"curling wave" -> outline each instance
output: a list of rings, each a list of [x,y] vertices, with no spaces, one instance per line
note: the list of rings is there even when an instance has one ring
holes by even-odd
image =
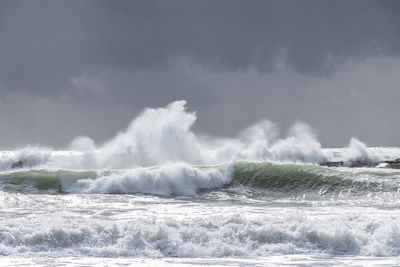
[[[265,190],[281,191],[287,194],[315,191],[320,193],[335,192],[345,189],[350,189],[356,192],[397,192],[400,187],[399,171],[373,168],[369,168],[353,170],[347,168],[335,169],[311,165],[238,162],[240,163],[211,166],[192,166],[185,164],[171,164],[157,167],[122,170],[84,171],[58,170],[54,171],[37,170],[6,172],[0,175],[0,183],[2,190],[25,192],[79,193],[123,194],[150,194],[167,196],[194,195],[204,190],[241,186]]]

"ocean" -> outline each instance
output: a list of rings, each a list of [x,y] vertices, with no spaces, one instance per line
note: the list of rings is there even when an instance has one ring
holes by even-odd
[[[128,127],[106,143],[98,145],[88,137],[77,137],[64,151],[38,146],[31,146],[0,152],[0,265],[21,266],[262,266],[398,266],[400,262],[400,147],[369,147],[353,137],[345,148],[322,148],[312,130],[303,123],[296,123],[283,138],[274,124],[268,121],[261,121],[238,134],[235,138],[213,137],[193,132],[191,128],[197,116],[185,110],[185,101],[177,101],[163,108],[144,110]]]

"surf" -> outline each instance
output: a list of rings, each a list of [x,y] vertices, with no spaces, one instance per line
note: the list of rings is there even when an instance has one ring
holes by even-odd
[[[317,193],[338,192],[344,190],[353,190],[353,192],[397,192],[400,187],[399,171],[374,168],[359,169],[355,171],[349,168],[330,168],[313,165],[295,164],[283,164],[244,162],[238,162],[229,164],[202,166],[194,166],[186,164],[172,164],[161,166],[120,170],[87,170],[83,171],[71,170],[32,170],[7,172],[0,174],[0,183],[3,190],[34,193],[44,193],[65,194],[69,193],[90,194],[149,194],[167,196],[190,196],[200,193],[205,190],[215,190],[243,186],[260,190],[265,190],[267,195],[270,191],[284,192],[288,195],[299,194],[313,191]]]

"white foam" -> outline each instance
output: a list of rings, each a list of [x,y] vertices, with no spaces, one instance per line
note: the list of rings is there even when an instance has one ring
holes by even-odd
[[[372,150],[369,150],[366,145],[357,139],[355,138],[351,138],[350,143],[348,149],[344,154],[343,159],[345,165],[352,165],[350,164],[357,161],[364,162],[377,162],[381,160],[383,160],[379,155]]]
[[[111,257],[139,256],[154,257],[247,257],[310,253],[324,253],[330,255],[395,256],[400,255],[400,232],[397,225],[396,218],[385,217],[379,220],[369,217],[343,217],[327,219],[309,218],[294,214],[275,217],[270,218],[262,215],[253,218],[234,213],[234,214],[213,216],[204,218],[196,216],[186,220],[179,220],[172,218],[165,218],[161,220],[153,218],[140,218],[115,224],[111,221],[89,221],[76,225],[69,224],[67,219],[54,217],[44,219],[40,226],[28,223],[20,224],[4,224],[0,226],[0,255],[22,255],[34,252],[56,253],[58,255],[77,255]]]
[[[18,149],[14,151],[0,151],[0,170],[6,170],[12,168],[16,164],[21,164],[19,165],[27,168],[43,164],[47,162],[51,159],[52,155],[51,150],[47,148],[35,147],[25,147],[27,148]]]
[[[382,158],[378,156],[376,152],[368,148],[359,140],[352,138],[348,148],[341,149],[340,157],[331,154],[322,149],[316,135],[310,126],[302,122],[295,123],[290,129],[286,137],[280,139],[278,126],[267,120],[263,120],[240,132],[237,138],[222,138],[199,136],[190,129],[196,121],[196,113],[186,112],[186,101],[175,101],[163,108],[145,109],[130,125],[127,130],[118,134],[112,139],[103,145],[96,148],[91,140],[79,138],[72,143],[86,143],[90,148],[86,157],[85,164],[91,163],[94,167],[125,168],[160,165],[175,162],[184,162],[190,164],[221,164],[235,160],[287,162],[300,163],[319,163],[327,161],[343,160],[347,165],[355,161],[376,161]],[[78,147],[85,147],[85,144]]]
[[[309,126],[303,123],[296,123],[290,130],[286,138],[279,138],[279,131],[277,126],[270,121],[264,120],[240,132],[237,138],[220,138],[199,136],[191,130],[196,118],[195,114],[186,111],[186,101],[176,101],[163,108],[151,109],[145,109],[130,125],[127,130],[116,135],[112,140],[93,150],[92,142],[86,138],[84,144],[90,143],[91,148],[86,156],[86,164],[90,163],[96,167],[119,168],[130,168],[140,166],[150,166],[166,164],[173,162],[184,162],[190,164],[219,164],[237,160],[262,161],[266,160],[275,161],[318,163],[324,161],[325,157],[315,135]],[[81,143],[84,141],[81,136],[78,140],[74,140],[72,144]]]
[[[89,179],[81,180],[71,185],[67,188],[63,188],[66,192],[81,193],[115,193],[119,194],[136,193],[145,193],[168,196],[171,195],[194,195],[199,190],[220,187],[230,182],[232,178],[231,171],[233,170],[229,166],[213,167],[195,167],[180,163],[165,165],[153,168],[144,168],[142,167],[105,175],[94,179]]]
[[[273,160],[278,161],[300,162],[305,163],[319,163],[327,160],[321,148],[321,144],[319,143],[315,134],[309,126],[302,122],[298,122],[293,125],[289,131],[287,138],[278,141],[271,146],[271,151],[274,156]]]

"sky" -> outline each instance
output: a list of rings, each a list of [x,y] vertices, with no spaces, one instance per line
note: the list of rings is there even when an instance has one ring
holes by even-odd
[[[66,147],[76,136],[89,136],[98,143],[104,142],[126,128],[129,123],[143,108],[164,106],[175,100],[187,99],[189,111],[197,111],[198,118],[194,131],[217,136],[234,136],[242,129],[265,118],[277,123],[283,132],[296,121],[302,121],[314,128],[323,147],[339,147],[347,145],[351,137],[356,137],[371,146],[400,146],[400,125],[398,117],[400,113],[400,1],[341,0],[267,1],[207,0],[203,1],[181,0],[158,1],[104,0],[2,0],[0,7],[0,149],[10,149],[26,145],[43,145],[59,148]]]

